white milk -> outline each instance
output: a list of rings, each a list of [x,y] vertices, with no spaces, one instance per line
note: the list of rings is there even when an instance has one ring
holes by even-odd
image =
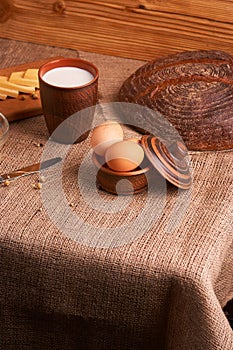
[[[80,68],[65,66],[67,67],[62,67],[54,68],[46,72],[43,76],[43,80],[49,84],[54,86],[65,87],[69,88],[70,87],[76,87],[84,85],[88,83],[94,79],[94,76],[88,71]]]

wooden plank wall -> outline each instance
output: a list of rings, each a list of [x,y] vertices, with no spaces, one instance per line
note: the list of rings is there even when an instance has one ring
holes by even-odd
[[[105,0],[101,1],[75,0],[0,0],[0,37],[53,45],[105,54],[138,59],[149,60],[159,56],[186,50],[207,49],[220,49],[233,54],[233,0]]]

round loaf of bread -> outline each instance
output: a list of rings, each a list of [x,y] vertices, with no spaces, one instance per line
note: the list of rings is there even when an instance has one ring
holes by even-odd
[[[200,51],[191,51],[183,52],[154,60],[143,65],[124,82],[119,92],[119,101],[133,103],[149,107],[150,109],[159,113],[171,123],[179,133],[189,150],[221,150],[233,148],[233,56],[225,52],[213,50],[204,50]],[[156,117],[146,121],[148,127],[142,128],[140,131],[146,132],[150,129],[151,125],[156,124]],[[132,114],[129,121],[125,115],[124,117],[130,125],[134,125]],[[143,114],[139,118],[144,118]],[[156,116],[156,113],[151,115]]]

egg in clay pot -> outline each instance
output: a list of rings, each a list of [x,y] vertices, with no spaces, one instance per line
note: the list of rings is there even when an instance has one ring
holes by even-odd
[[[97,169],[97,173],[96,178],[99,188],[109,193],[120,195],[129,195],[139,193],[145,191],[148,185],[148,180],[147,175],[149,174],[150,168],[149,164],[139,140],[135,138],[125,140],[115,143],[107,150],[104,157],[99,156],[93,152],[92,159]]]
[[[114,121],[109,120],[95,127],[92,133],[91,138],[91,145],[97,155],[104,157],[106,150],[112,145],[117,142],[122,141],[123,141],[124,133],[123,135],[123,130],[120,124]]]
[[[119,172],[129,172],[134,170],[140,166],[143,161],[144,157],[144,151],[140,144],[134,140],[125,140],[123,141],[117,142],[111,145],[106,151],[105,156],[105,160],[107,164],[110,169]]]

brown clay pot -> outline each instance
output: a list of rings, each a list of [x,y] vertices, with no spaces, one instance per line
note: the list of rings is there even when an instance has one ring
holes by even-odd
[[[147,176],[151,168],[147,160],[143,161],[140,169],[139,167],[133,171],[125,172],[119,172],[111,170],[104,161],[103,158],[93,153],[92,158],[93,162],[98,169],[97,176],[97,182],[103,190],[113,194],[124,195],[128,195],[142,192],[147,189],[148,185],[148,181]],[[126,181],[119,181],[124,180]]]

